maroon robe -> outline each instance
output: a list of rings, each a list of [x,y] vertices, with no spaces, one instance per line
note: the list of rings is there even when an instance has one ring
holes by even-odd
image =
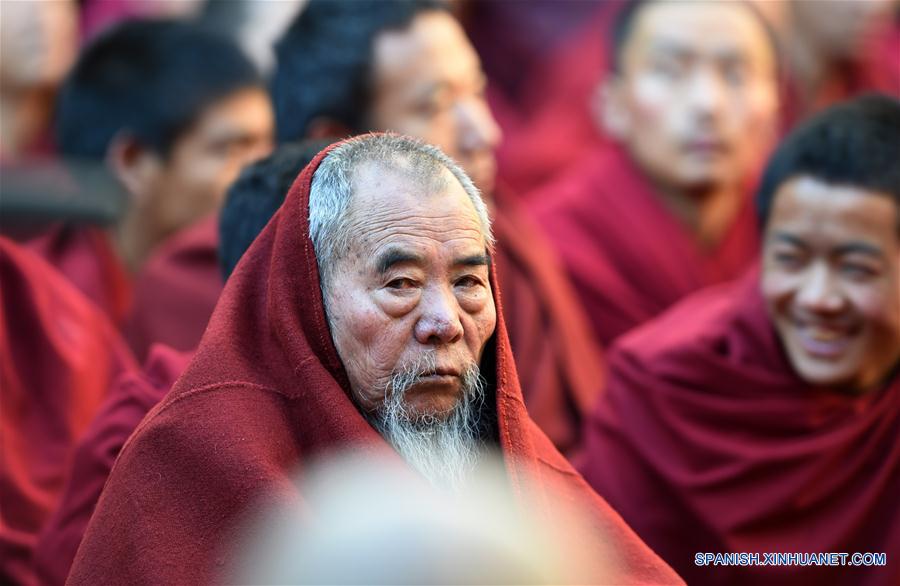
[[[34,549],[34,566],[39,582],[45,586],[64,584],[79,545],[114,462],[125,442],[148,412],[160,402],[186,367],[192,354],[180,353],[162,345],[155,345],[143,370],[125,372],[113,385],[106,399],[74,450],[70,475],[58,507],[47,522]]]
[[[758,250],[757,223],[750,195],[720,242],[712,248],[703,247],[684,224],[667,209],[629,157],[617,148],[606,148],[597,153],[582,166],[535,194],[532,200],[537,220],[557,250],[588,315],[597,338],[605,347],[623,333],[655,316],[686,295],[703,287],[737,277],[754,259]]]
[[[115,326],[121,328],[124,324],[131,306],[131,278],[112,245],[109,236],[103,228],[91,226],[60,225],[51,229],[42,235],[28,241],[25,246],[42,257],[55,268],[91,301],[107,314]]]
[[[193,350],[198,345],[223,286],[221,270],[218,260],[218,218],[214,214],[176,233],[154,250],[135,279],[133,310],[126,334],[135,355],[141,360],[145,359],[152,343],[161,343],[180,351]]]
[[[530,416],[561,451],[569,457],[580,446],[582,422],[593,406],[603,386],[604,376],[602,352],[590,332],[588,321],[556,255],[538,228],[514,198],[498,199],[493,226],[497,243],[494,254],[498,281],[503,292],[503,311],[522,391]]]
[[[793,373],[770,324],[754,270],[743,280],[699,292],[659,318],[622,338],[610,353],[610,383],[586,430],[585,460],[579,466],[588,481],[617,509],[638,534],[692,584],[841,584],[884,585],[900,583],[900,410],[900,372],[879,389],[860,397],[808,386]],[[752,567],[694,566],[696,552],[887,553],[887,567],[811,566]]]
[[[35,254],[0,236],[0,404],[0,425],[2,461],[0,478],[0,583],[33,583],[31,556],[39,532],[59,499],[75,444],[104,398],[112,380],[121,372],[136,365],[127,348],[108,319],[61,275]]]
[[[194,359],[167,397],[146,417],[120,453],[76,557],[68,583],[72,585],[118,582],[132,584],[203,584],[223,571],[226,544],[236,526],[262,496],[279,495],[294,501],[303,500],[290,478],[313,458],[350,448],[359,454],[395,454],[350,400],[348,380],[330,338],[319,285],[318,270],[309,233],[307,213],[310,182],[325,153],[317,156],[294,183],[283,206],[246,253],[228,281]],[[571,503],[584,502],[584,517],[605,537],[585,546],[608,552],[617,583],[665,583],[679,580],[588,487],[526,415],[502,317],[498,316],[497,330],[484,356],[494,380],[500,447],[504,455],[511,489],[517,495],[523,475],[539,478],[539,490],[560,489]],[[531,512],[549,521],[554,511],[540,510]]]

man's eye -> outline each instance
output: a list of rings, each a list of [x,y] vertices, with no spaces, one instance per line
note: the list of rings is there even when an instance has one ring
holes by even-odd
[[[878,274],[877,269],[857,263],[844,263],[841,267],[841,271],[848,276],[855,279],[865,279],[877,276]]]
[[[476,287],[481,285],[481,280],[474,276],[466,276],[457,280],[455,284],[459,287],[467,288]]]
[[[387,285],[389,288],[399,290],[407,289],[411,289],[415,287],[416,283],[412,279],[406,278],[398,278],[389,282]]]
[[[775,261],[781,265],[791,267],[798,266],[802,261],[801,255],[795,252],[781,251],[776,251],[773,255]]]

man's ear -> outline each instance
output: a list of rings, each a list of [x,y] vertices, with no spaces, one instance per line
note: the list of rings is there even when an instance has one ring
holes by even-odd
[[[120,133],[114,137],[107,152],[107,165],[125,188],[132,199],[132,204],[140,206],[151,196],[158,182],[163,164],[160,155],[140,143],[131,135]]]
[[[599,83],[594,93],[592,101],[592,111],[602,131],[612,138],[621,140],[627,135],[630,125],[630,116],[625,106],[623,93],[625,89],[622,82],[615,74],[611,74],[607,79]]]
[[[320,116],[312,119],[307,126],[306,138],[316,140],[342,138],[350,136],[354,134],[352,130],[344,124],[329,117]]]

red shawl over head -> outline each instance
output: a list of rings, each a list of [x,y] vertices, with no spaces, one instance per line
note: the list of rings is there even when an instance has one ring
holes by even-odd
[[[243,515],[266,492],[299,498],[290,477],[312,458],[350,449],[359,454],[393,454],[384,439],[368,424],[351,401],[347,379],[330,337],[321,297],[316,260],[308,232],[308,194],[313,173],[325,155],[321,153],[299,176],[278,213],[248,250],[228,282],[193,361],[165,400],[142,422],[119,456],[72,567],[69,584],[127,583],[132,584],[196,584],[209,582],[227,561],[221,549]],[[670,582],[679,580],[586,485],[526,415],[502,318],[498,318],[498,328],[485,362],[495,362],[497,414],[501,449],[506,457],[509,481],[515,492],[525,474],[562,489],[570,501],[587,500],[585,514],[607,538],[596,543],[597,550],[612,548],[617,582]]]
[[[162,345],[154,345],[143,371],[126,371],[113,385],[106,399],[74,450],[71,471],[57,509],[48,520],[34,549],[34,567],[40,583],[48,586],[64,584],[79,545],[114,462],[126,441],[149,411],[160,402],[187,366],[192,354],[179,352]]]
[[[31,583],[31,554],[37,535],[59,498],[75,443],[90,421],[105,395],[112,380],[123,370],[136,367],[133,358],[107,318],[48,264],[34,254],[0,236],[0,429],[2,461],[0,478],[0,583]]]
[[[690,583],[705,584],[900,584],[900,440],[900,375],[879,391],[858,397],[808,387],[792,373],[784,357],[758,291],[758,275],[751,273],[745,280],[697,293],[657,320],[622,338],[610,354],[610,384],[587,429],[584,476],[623,516],[628,523]],[[694,561],[696,552],[887,553],[887,567],[696,567]]]
[[[737,277],[750,263],[758,251],[756,220],[750,197],[718,246],[706,250],[679,220],[666,208],[628,156],[618,149],[608,148],[598,153],[565,177],[542,189],[532,197],[537,219],[558,251],[592,323],[597,339],[605,346],[623,333],[655,316],[686,295],[703,287]]]
[[[197,347],[223,287],[223,280],[218,259],[218,229],[217,216],[212,215],[177,233],[160,245],[150,256],[135,280],[133,312],[126,331],[129,342],[139,360],[145,359],[152,344],[161,343],[180,351],[189,351]]]

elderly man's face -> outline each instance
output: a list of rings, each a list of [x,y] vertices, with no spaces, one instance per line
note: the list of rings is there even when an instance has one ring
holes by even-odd
[[[436,189],[424,182],[378,165],[368,164],[357,170],[355,190],[349,213],[352,244],[333,269],[327,295],[329,318],[335,344],[347,372],[356,401],[369,412],[383,405],[393,374],[407,369],[432,354],[434,367],[405,392],[405,407],[412,416],[446,417],[458,403],[463,392],[462,377],[466,370],[479,363],[484,346],[496,327],[496,312],[490,287],[485,242],[476,210],[460,183],[446,170],[444,185]]]

